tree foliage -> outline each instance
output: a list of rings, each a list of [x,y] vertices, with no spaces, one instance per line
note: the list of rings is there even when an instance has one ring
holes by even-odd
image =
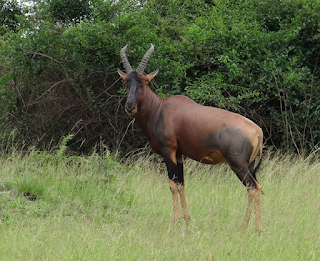
[[[19,26],[19,17],[22,13],[21,7],[18,5],[17,1],[13,0],[8,1],[4,0],[0,0],[0,35],[4,35],[7,30],[16,32],[18,30]]]
[[[17,130],[19,138],[27,144],[46,148],[55,145],[63,135],[74,134],[73,148],[77,150],[87,150],[102,142],[112,149],[120,149],[125,152],[145,145],[146,141],[135,124],[131,127],[131,119],[122,112],[124,93],[115,68],[121,67],[119,51],[125,44],[129,44],[128,55],[131,63],[135,68],[151,42],[157,47],[146,69],[151,71],[158,68],[160,72],[151,87],[162,97],[178,94],[187,95],[201,104],[220,107],[237,112],[253,120],[262,127],[268,144],[287,151],[293,150],[299,153],[310,152],[320,146],[320,73],[319,66],[320,44],[320,2],[309,0],[277,1],[273,0],[263,1],[254,0],[228,1],[179,0],[161,1],[152,0],[144,1],[129,0],[111,1],[56,1],[47,0],[37,3],[29,16],[14,16],[20,30],[5,30],[1,39],[0,82],[1,114],[0,121],[2,141],[9,141],[12,130]]]

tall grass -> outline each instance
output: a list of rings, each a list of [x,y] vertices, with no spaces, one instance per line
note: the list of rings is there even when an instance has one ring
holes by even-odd
[[[100,156],[94,153],[88,157],[67,157],[62,153],[51,154],[32,151],[25,155],[16,152],[0,158],[1,173],[0,180],[0,260],[320,260],[320,163],[319,159],[275,156],[267,156],[261,169],[259,179],[265,193],[262,199],[263,229],[260,234],[254,233],[254,219],[245,232],[241,227],[247,199],[246,191],[237,178],[226,166],[206,166],[187,160],[185,164],[186,195],[193,219],[187,225],[182,221],[170,226],[172,210],[171,194],[169,190],[164,166],[158,158],[150,157],[146,158],[142,157],[119,164],[110,153]]]

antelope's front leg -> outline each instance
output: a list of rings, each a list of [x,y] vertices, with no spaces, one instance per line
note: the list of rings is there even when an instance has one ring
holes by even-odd
[[[178,190],[178,186],[174,181],[169,178],[169,187],[171,191],[172,195],[173,203],[173,214],[172,223],[176,222],[179,218],[179,209]]]
[[[176,157],[176,151],[171,149],[172,150],[168,149],[163,151],[165,152],[163,153],[165,162],[167,168],[169,181],[169,187],[171,191],[172,195],[173,203],[173,217],[172,222],[176,222],[179,218],[179,201],[178,197],[179,192],[179,188],[181,184],[179,180],[179,172]]]
[[[179,182],[178,189],[180,197],[182,209],[183,211],[183,217],[185,221],[189,221],[190,219],[190,214],[187,205],[185,194],[184,173],[183,175],[183,164],[182,155],[177,157],[178,175]]]
[[[190,220],[190,216],[187,205],[185,194],[184,182],[183,169],[182,155],[176,157],[176,150],[171,150],[171,152],[166,154],[165,161],[167,167],[169,180],[169,187],[171,191],[173,200],[173,217],[172,221],[175,222],[179,219],[179,204],[178,193],[180,196],[181,204],[183,212],[183,217],[186,221]]]

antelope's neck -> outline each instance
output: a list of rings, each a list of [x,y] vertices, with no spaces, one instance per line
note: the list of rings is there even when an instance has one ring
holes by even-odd
[[[139,107],[135,117],[138,124],[147,135],[149,135],[152,128],[156,123],[161,113],[163,105],[163,99],[158,96],[153,92],[151,90],[149,87],[146,87],[144,95],[143,101]]]

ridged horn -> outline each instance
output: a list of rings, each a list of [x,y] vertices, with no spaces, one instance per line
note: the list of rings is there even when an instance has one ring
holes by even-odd
[[[150,57],[154,50],[154,46],[152,43],[151,46],[149,49],[145,54],[136,70],[138,73],[143,74],[149,59],[150,59]]]
[[[121,60],[122,60],[124,68],[125,68],[127,74],[128,74],[133,71],[133,70],[129,62],[126,54],[126,50],[128,45],[125,45],[120,51]]]

